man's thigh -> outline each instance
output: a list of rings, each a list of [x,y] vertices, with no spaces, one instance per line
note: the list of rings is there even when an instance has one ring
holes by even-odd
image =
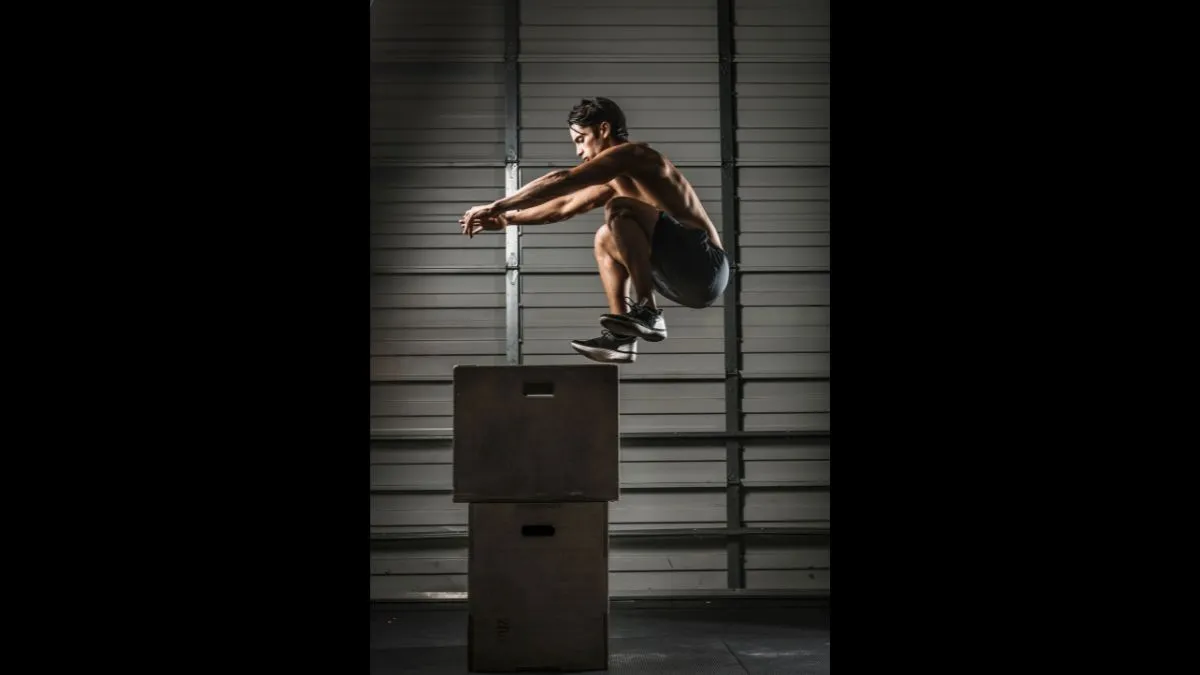
[[[611,223],[615,217],[632,220],[638,224],[646,235],[647,241],[652,247],[655,227],[659,217],[659,210],[655,206],[631,197],[618,196],[611,199],[606,206],[606,222]]]

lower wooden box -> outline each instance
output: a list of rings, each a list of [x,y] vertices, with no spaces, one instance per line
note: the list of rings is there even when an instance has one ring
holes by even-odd
[[[580,502],[576,503],[471,503],[469,508],[468,619],[468,669],[473,672],[511,672],[537,670],[576,671],[607,669],[608,665],[608,502]]]

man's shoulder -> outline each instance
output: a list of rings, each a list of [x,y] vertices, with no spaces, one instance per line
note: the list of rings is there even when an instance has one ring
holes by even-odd
[[[640,163],[648,163],[661,164],[664,159],[663,155],[647,142],[641,141],[630,141],[625,144],[628,149],[626,151],[630,157],[635,158]]]
[[[632,151],[641,154],[651,154],[656,155],[659,153],[647,141],[630,141],[625,144],[630,147]]]

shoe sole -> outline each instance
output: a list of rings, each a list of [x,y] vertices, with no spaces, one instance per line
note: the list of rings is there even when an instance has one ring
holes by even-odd
[[[604,363],[631,363],[636,361],[637,355],[635,354],[622,352],[606,349],[587,346],[572,342],[571,344],[572,348],[582,355],[592,360]]]
[[[639,324],[626,321],[619,317],[603,316],[600,321],[601,326],[616,335],[627,337],[637,337],[650,342],[659,342],[667,338],[667,330],[656,331]]]

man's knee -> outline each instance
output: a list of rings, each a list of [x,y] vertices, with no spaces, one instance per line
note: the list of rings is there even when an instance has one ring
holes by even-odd
[[[620,196],[616,196],[609,200],[606,204],[605,210],[606,214],[606,222],[611,222],[615,219],[632,218],[634,215],[638,204],[636,200],[628,197]]]
[[[597,255],[607,254],[609,249],[612,237],[612,231],[607,224],[602,224],[596,232],[594,239],[594,249]]]

